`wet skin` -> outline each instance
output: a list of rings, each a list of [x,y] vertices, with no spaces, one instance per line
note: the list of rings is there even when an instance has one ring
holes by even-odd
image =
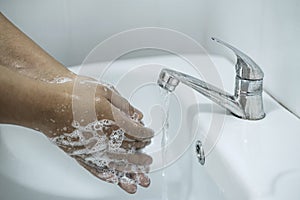
[[[15,124],[38,130],[50,138],[56,137],[66,133],[70,133],[75,130],[71,123],[75,120],[80,122],[84,125],[98,120],[107,119],[116,123],[103,133],[109,137],[113,130],[121,129],[125,131],[125,137],[121,147],[125,149],[130,149],[134,147],[139,150],[149,144],[153,135],[153,131],[145,127],[141,121],[143,117],[142,113],[134,107],[113,88],[103,85],[91,78],[78,76],[70,71],[48,54],[17,28],[7,19],[0,13],[0,123]],[[119,172],[126,172],[126,177],[134,181],[129,183],[119,182],[118,184],[121,188],[129,193],[135,193],[137,189],[136,183],[144,187],[148,187],[150,183],[149,178],[145,175],[145,171],[131,171],[119,165],[115,166],[113,162],[108,166]],[[141,153],[136,152],[132,154],[121,153],[109,154],[113,160],[127,160],[131,165],[149,168],[152,161],[151,157]],[[73,156],[81,166],[100,179],[105,181],[110,182],[109,173],[104,174],[95,166],[86,164],[81,157]],[[68,81],[64,83],[56,83],[52,81],[60,77],[68,78]],[[60,146],[61,149],[68,153],[84,146],[71,149]],[[77,104],[74,110],[74,101]],[[73,92],[76,87],[76,93]]]

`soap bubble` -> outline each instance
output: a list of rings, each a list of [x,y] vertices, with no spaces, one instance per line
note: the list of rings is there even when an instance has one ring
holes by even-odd
[[[65,133],[61,135],[51,138],[51,141],[57,145],[63,147],[67,149],[70,156],[75,156],[80,157],[85,164],[99,171],[99,177],[107,179],[106,181],[117,184],[121,181],[124,183],[133,183],[132,180],[125,176],[125,172],[121,172],[109,167],[109,163],[112,162],[120,166],[130,166],[127,160],[121,160],[110,158],[105,154],[110,153],[127,153],[127,151],[133,154],[136,153],[135,147],[129,150],[122,149],[121,146],[125,138],[125,134],[124,130],[120,128],[112,131],[109,137],[102,132],[103,128],[111,126],[114,122],[110,120],[106,119],[101,119],[103,120],[98,120],[83,126],[77,121],[73,120],[72,125],[75,129],[72,133]],[[135,169],[140,170],[139,166],[129,169],[131,170]],[[99,131],[103,133],[99,135]]]

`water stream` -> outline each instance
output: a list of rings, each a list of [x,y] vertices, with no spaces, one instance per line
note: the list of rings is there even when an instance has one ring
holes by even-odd
[[[162,128],[162,138],[161,142],[162,154],[162,175],[162,194],[161,199],[164,200],[168,200],[168,192],[167,173],[166,169],[167,161],[167,148],[168,142],[169,136],[168,138],[169,122],[169,115],[170,97],[170,93],[167,91],[163,89],[161,89],[161,94],[163,101],[163,108],[165,112],[165,120],[163,121]]]

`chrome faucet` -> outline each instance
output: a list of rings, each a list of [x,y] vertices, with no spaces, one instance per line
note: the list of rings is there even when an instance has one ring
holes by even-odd
[[[262,119],[265,115],[263,107],[262,95],[263,87],[263,80],[264,74],[260,67],[249,57],[234,47],[216,38],[211,39],[227,47],[233,51],[237,57],[237,62],[235,66],[236,70],[235,90],[234,95],[229,94],[212,85],[188,75],[180,72],[168,69],[163,69],[160,74],[158,81],[159,86],[171,92],[173,92],[178,84],[181,82],[199,92],[216,103],[227,109],[234,115],[243,119],[254,120]]]

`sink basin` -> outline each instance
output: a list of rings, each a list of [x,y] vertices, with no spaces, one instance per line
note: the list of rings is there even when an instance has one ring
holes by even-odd
[[[183,87],[178,89],[170,98],[169,124],[169,142],[168,148],[162,156],[161,146],[162,134],[159,134],[161,128],[160,124],[164,119],[162,108],[163,100],[160,89],[156,83],[160,70],[171,61],[167,58],[163,58],[163,63],[159,65],[153,63],[151,59],[146,60],[140,59],[118,61],[100,78],[114,84],[121,94],[130,100],[132,104],[144,112],[144,122],[155,130],[156,134],[150,146],[143,150],[155,159],[150,172],[151,183],[150,187],[146,189],[140,187],[136,195],[129,195],[116,186],[100,181],[91,175],[38,132],[21,127],[9,125],[2,125],[0,131],[0,157],[1,161],[0,170],[0,199],[23,199],[35,197],[39,199],[101,199],[105,200],[134,199],[197,199],[200,195],[209,199],[222,199],[222,192],[197,161],[195,153],[195,140],[198,126],[194,117],[190,112],[191,108],[195,110],[197,102],[196,96],[192,90],[187,90]],[[97,63],[84,66],[88,70],[92,71],[98,67]],[[76,72],[80,72],[80,65],[69,68]],[[141,65],[138,63],[146,63],[152,66]]]
[[[0,125],[0,199],[56,199],[60,200],[77,199],[117,200],[136,199],[152,200],[156,199],[189,200],[203,199],[216,200],[255,199],[279,199],[283,196],[291,197],[285,199],[300,199],[299,187],[300,179],[299,173],[300,167],[300,159],[291,157],[300,151],[299,136],[300,120],[286,110],[266,93],[264,93],[264,103],[267,116],[261,121],[247,121],[239,119],[227,113],[221,108],[181,84],[170,98],[169,129],[168,133],[171,141],[164,155],[161,154],[161,146],[162,134],[156,134],[152,144],[143,151],[154,157],[154,163],[150,172],[151,184],[148,189],[140,188],[136,194],[132,195],[127,194],[116,186],[100,181],[91,175],[65,154],[52,144],[41,133],[21,127],[9,125]],[[161,110],[163,102],[156,81],[160,70],[164,67],[180,70],[193,75],[197,73],[187,62],[176,56],[155,57],[120,60],[115,62],[100,78],[115,85],[122,95],[128,99],[145,114],[145,123],[159,132],[159,125],[163,118]],[[232,63],[224,58],[213,55],[211,58],[221,76],[224,87],[229,92],[233,91],[235,73]],[[195,151],[196,138],[203,142],[206,156],[206,164],[202,167],[198,162]],[[84,66],[92,72],[99,64],[95,63]],[[215,117],[220,120],[217,127],[211,124]],[[80,72],[80,66],[69,67],[75,72]],[[191,55],[200,58],[202,55]],[[163,155],[166,159],[161,163]]]

